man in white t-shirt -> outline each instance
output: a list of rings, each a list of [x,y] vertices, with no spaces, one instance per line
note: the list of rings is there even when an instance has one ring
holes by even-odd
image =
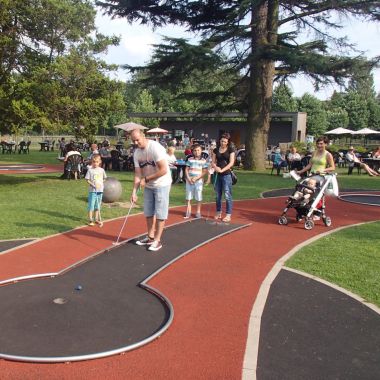
[[[140,186],[144,188],[144,214],[146,218],[148,233],[146,237],[136,242],[139,245],[147,245],[149,251],[157,251],[162,248],[161,238],[166,220],[168,216],[169,200],[169,196],[172,180],[165,149],[162,145],[155,141],[147,139],[141,130],[136,129],[132,131],[130,137],[133,144],[137,147],[134,152],[134,164],[135,168],[134,185],[130,201],[134,203],[138,200],[137,191]]]

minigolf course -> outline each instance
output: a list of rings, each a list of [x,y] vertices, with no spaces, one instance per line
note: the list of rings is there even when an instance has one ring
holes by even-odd
[[[30,282],[30,294],[35,294],[40,287],[43,294],[33,295],[46,307],[64,315],[66,308],[87,297],[93,308],[91,317],[104,328],[104,334],[97,328],[92,338],[96,337],[96,345],[90,353],[108,351],[103,345],[112,331],[106,331],[106,326],[114,318],[127,323],[112,336],[117,340],[127,331],[135,309],[147,314],[137,318],[141,324],[132,334],[140,335],[136,341],[153,335],[169,321],[171,308],[174,316],[167,329],[156,339],[127,352],[92,360],[81,360],[64,363],[33,363],[11,360],[0,360],[0,373],[7,379],[78,379],[130,379],[270,379],[321,378],[321,374],[344,375],[346,379],[375,378],[380,370],[379,313],[361,301],[327,285],[283,269],[270,279],[272,271],[290,251],[299,245],[340,228],[360,223],[380,220],[380,207],[328,198],[327,208],[332,220],[331,228],[318,223],[310,232],[292,218],[287,226],[278,225],[277,220],[287,198],[279,197],[234,202],[233,225],[229,226],[208,224],[204,221],[183,222],[184,207],[172,208],[164,238],[164,249],[152,254],[128,241],[106,253],[120,230],[123,218],[105,223],[102,229],[84,227],[28,244],[0,255],[0,280],[7,284],[0,289],[20,289]],[[115,317],[108,303],[120,303],[119,297],[110,289],[116,271],[136,288],[123,298],[124,315]],[[143,215],[134,215],[129,219],[120,241],[126,241],[145,232],[145,221]],[[15,339],[27,333],[36,312],[31,306],[20,320],[20,334],[14,333]],[[1,312],[18,318],[27,305],[21,301],[14,311],[12,306],[4,307],[1,299]],[[52,272],[54,278],[22,281],[14,284],[10,279]],[[110,316],[103,312],[97,314],[97,296],[106,303]],[[36,355],[26,352],[21,342],[17,350],[12,351],[13,356]],[[42,286],[52,280],[63,281],[64,276],[69,276],[63,285]],[[86,355],[87,350],[76,351],[71,346],[69,356]],[[258,301],[264,306],[257,316],[252,311]],[[147,309],[135,305],[135,292]],[[172,263],[173,256],[189,251],[184,257]],[[57,340],[61,333],[55,328],[50,340]],[[106,276],[107,286],[98,290],[102,277]],[[98,258],[103,274],[95,275]],[[264,285],[268,287],[267,297],[260,299]],[[181,248],[162,261],[174,246]],[[40,357],[55,357],[57,353],[44,352]],[[67,302],[58,305],[52,301],[63,297]],[[219,233],[208,235],[211,228],[220,228]],[[127,275],[130,265],[136,274]],[[113,252],[118,259],[111,264]],[[116,349],[125,344],[118,340]],[[81,277],[82,269],[88,278]],[[145,327],[153,320],[152,327]],[[307,342],[308,350],[302,349]]]
[[[163,295],[144,284],[145,280],[165,266],[197,247],[223,235],[244,227],[234,224],[227,225],[206,223],[204,218],[170,227],[166,231],[167,244],[161,254],[153,254],[144,247],[137,246],[133,240],[104,251],[56,276],[47,276],[41,275],[37,278],[25,279],[20,282],[10,282],[0,287],[0,329],[2,333],[0,337],[0,357],[8,359],[37,362],[62,362],[91,359],[112,355],[132,349],[147,343],[163,333],[173,319],[173,312],[170,302]]]

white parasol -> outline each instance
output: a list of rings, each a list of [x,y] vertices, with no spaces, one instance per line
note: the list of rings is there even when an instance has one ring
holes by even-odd
[[[323,134],[328,135],[337,135],[350,134],[354,134],[355,132],[349,129],[344,128],[340,127],[326,132]]]
[[[364,128],[353,132],[354,135],[365,135],[376,134],[380,134],[380,131],[375,130],[368,128]]]
[[[168,131],[164,129],[157,127],[152,129],[151,129],[146,132],[146,133],[153,134],[163,134],[168,133]]]

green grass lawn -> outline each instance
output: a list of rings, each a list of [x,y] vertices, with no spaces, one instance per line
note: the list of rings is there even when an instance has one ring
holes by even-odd
[[[380,221],[341,230],[323,238],[303,248],[294,255],[287,261],[286,266],[306,272],[334,283],[359,295],[370,302],[380,306],[380,252],[379,248],[380,244],[380,235],[379,237]]]
[[[31,146],[29,154],[0,154],[0,164],[7,164],[11,163],[16,164],[22,163],[35,164],[56,164],[60,162],[57,159],[59,154],[59,150],[51,151],[38,151],[36,147]]]
[[[66,231],[86,223],[87,185],[84,180],[72,181],[59,179],[60,174],[38,174],[0,175],[0,205],[3,221],[0,225],[0,239],[14,239],[26,237],[42,237]],[[380,223],[374,223],[340,231],[323,238],[298,252],[286,265],[316,275],[353,291],[369,301],[380,305],[380,291],[378,278],[380,277],[380,254],[375,250],[379,245],[378,229]],[[294,188],[294,181],[270,174],[269,170],[264,173],[237,170],[238,183],[234,188],[234,199],[250,199],[259,197],[263,191],[282,188]],[[354,174],[347,177],[347,169],[338,169],[338,181],[341,188],[380,190],[380,179],[363,175]],[[57,156],[59,152],[41,152],[32,150],[29,155],[0,155],[0,164],[17,163],[58,163]],[[128,201],[132,188],[133,174],[129,172],[119,172],[109,171],[108,175],[120,180],[123,187],[122,201]],[[183,185],[179,184],[172,187],[170,202],[172,206],[184,204],[185,193]],[[127,209],[119,207],[102,208],[103,220],[126,215]],[[207,186],[204,191],[204,202],[214,201],[212,186]],[[138,208],[133,212],[138,212],[142,210]]]

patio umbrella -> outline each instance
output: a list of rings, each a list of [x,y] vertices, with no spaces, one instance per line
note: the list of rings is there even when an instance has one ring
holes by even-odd
[[[114,126],[114,128],[119,129],[121,129],[127,132],[130,132],[137,129],[143,130],[148,128],[136,123],[132,122],[127,122],[129,123],[126,123]]]
[[[376,134],[380,134],[380,131],[375,130],[368,128],[364,128],[353,132],[354,135],[367,135]]]
[[[152,134],[150,133],[155,134],[163,134],[168,133],[168,131],[164,129],[157,127],[152,129],[151,129],[146,132],[147,133]]]
[[[366,146],[368,143],[368,137],[366,136],[371,135],[380,134],[380,131],[375,130],[368,128],[363,128],[359,130],[353,132],[353,135],[360,135],[364,136],[364,145]]]
[[[339,135],[350,134],[354,134],[354,131],[344,128],[340,127],[326,132],[323,134],[328,135]]]

